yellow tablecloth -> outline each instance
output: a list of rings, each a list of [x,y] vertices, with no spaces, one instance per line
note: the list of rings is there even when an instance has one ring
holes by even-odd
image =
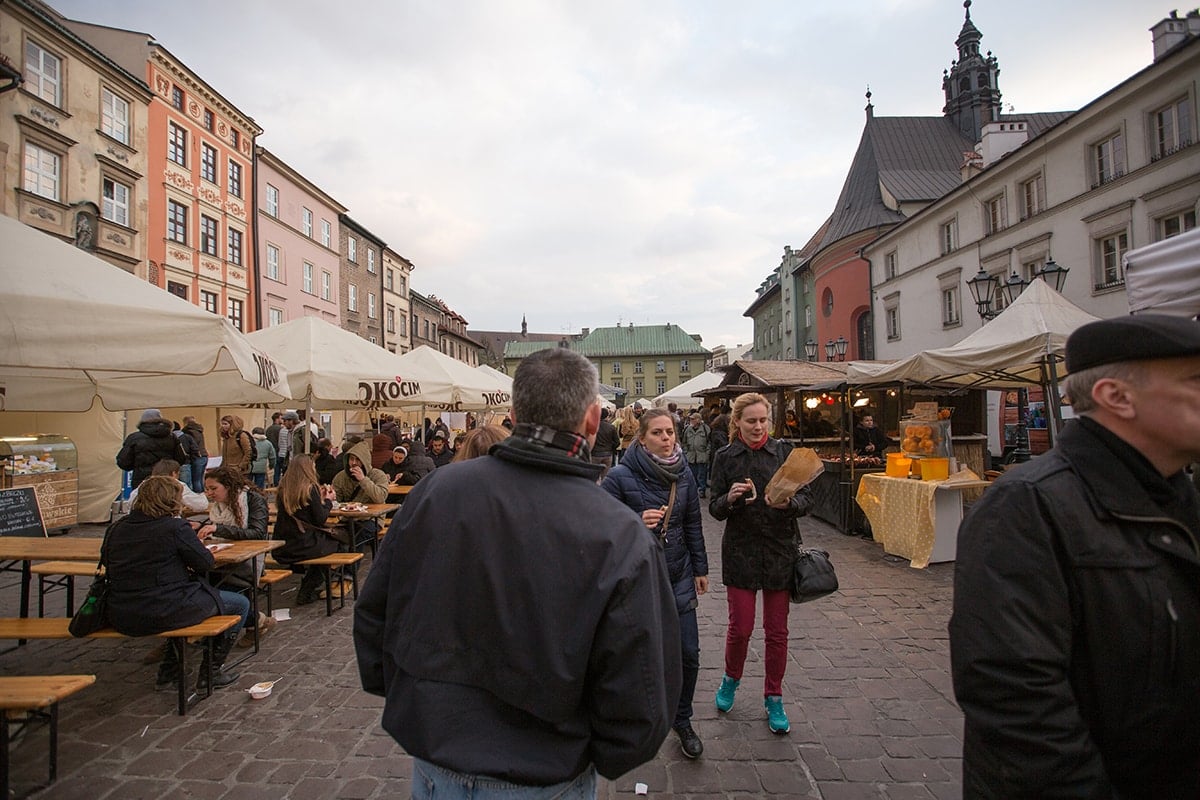
[[[874,539],[882,545],[885,552],[910,559],[912,568],[923,568],[928,565],[935,539],[934,498],[937,482],[895,478],[877,474],[865,474],[862,478],[856,500],[870,522]]]

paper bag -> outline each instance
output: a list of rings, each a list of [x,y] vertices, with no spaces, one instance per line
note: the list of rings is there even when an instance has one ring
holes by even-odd
[[[765,500],[770,505],[778,504],[788,499],[800,489],[811,482],[824,471],[824,463],[812,448],[795,448],[769,481],[765,489]]]

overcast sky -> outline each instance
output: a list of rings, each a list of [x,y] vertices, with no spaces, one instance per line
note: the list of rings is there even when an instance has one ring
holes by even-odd
[[[941,75],[957,55],[954,42],[964,20],[961,0],[606,0],[437,0],[409,1],[223,0],[48,0],[69,18],[148,32],[265,130],[260,142],[347,207],[350,215],[415,264],[412,288],[441,297],[479,330],[517,329],[524,314],[533,332],[564,332],[623,323],[676,323],[712,347],[750,342],[753,324],[743,315],[762,279],[778,265],[785,245],[802,246],[832,209],[863,128],[866,85],[879,116],[940,115]],[[1003,103],[1019,111],[1075,110],[1151,62],[1150,28],[1174,7],[1135,0],[976,0],[971,17],[999,61]]]

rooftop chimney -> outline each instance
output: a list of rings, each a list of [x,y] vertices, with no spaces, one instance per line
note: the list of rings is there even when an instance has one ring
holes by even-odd
[[[1200,34],[1200,10],[1188,11],[1185,17],[1180,18],[1177,11],[1172,11],[1169,17],[1164,19],[1151,28],[1154,61],[1158,61],[1165,55],[1183,42]]]

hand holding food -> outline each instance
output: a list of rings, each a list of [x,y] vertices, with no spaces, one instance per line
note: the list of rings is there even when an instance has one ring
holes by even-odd
[[[746,503],[753,502],[757,497],[757,492],[754,483],[750,478],[746,478],[744,481],[732,484],[727,496],[728,502],[732,503],[745,496]]]
[[[649,529],[653,530],[661,524],[666,513],[667,507],[662,505],[661,507],[647,509],[642,512],[642,519]]]

